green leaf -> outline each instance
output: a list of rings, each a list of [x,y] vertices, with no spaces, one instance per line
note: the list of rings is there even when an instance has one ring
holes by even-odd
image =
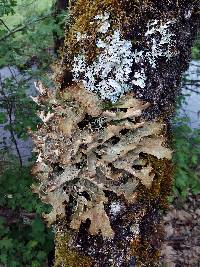
[[[6,250],[7,250],[11,248],[12,248],[13,244],[13,239],[5,237],[6,238],[1,239],[0,242],[0,249],[2,249],[2,248]]]
[[[6,114],[2,112],[0,112],[0,124],[2,124],[6,123],[7,119]]]

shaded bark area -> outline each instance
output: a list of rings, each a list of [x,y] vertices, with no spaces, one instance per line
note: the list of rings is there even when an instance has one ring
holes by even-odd
[[[72,106],[70,99],[76,99],[75,103],[83,101],[77,98],[77,93],[73,94],[74,74],[72,70],[74,63],[74,58],[83,53],[89,66],[102,51],[97,48],[98,32],[95,16],[108,16],[112,17],[110,36],[119,28],[122,40],[129,40],[132,44],[132,49],[135,53],[135,60],[132,65],[130,76],[133,82],[132,91],[137,99],[147,101],[151,105],[143,111],[140,116],[136,116],[135,122],[139,123],[148,121],[152,125],[155,121],[162,125],[160,132],[156,133],[156,137],[165,137],[165,146],[170,146],[171,133],[170,128],[170,119],[175,109],[176,99],[180,92],[181,75],[187,69],[192,44],[199,26],[199,1],[184,0],[180,1],[159,1],[153,0],[133,1],[123,0],[119,1],[111,0],[92,1],[88,0],[78,0],[73,2],[71,13],[72,24],[65,38],[62,62],[58,64],[55,79],[58,91],[61,95],[69,92],[71,98],[64,98],[67,103]],[[73,214],[78,201],[73,195],[76,189],[73,183],[63,187],[66,192],[70,192],[66,202],[64,219],[62,209],[62,218],[57,217],[55,267],[68,266],[97,266],[101,267],[117,266],[121,267],[136,266],[158,266],[163,235],[160,210],[167,207],[167,199],[171,189],[173,169],[171,160],[164,157],[158,157],[152,154],[142,152],[138,154],[145,162],[146,166],[152,166],[152,171],[155,175],[150,186],[146,186],[141,179],[133,194],[133,200],[129,202],[124,193],[120,195],[104,188],[103,193],[106,200],[103,205],[114,235],[107,237],[100,230],[98,234],[91,234],[92,216],[87,214],[82,217],[80,227],[72,229]],[[86,116],[77,123],[79,129],[86,129],[89,124],[93,125],[97,115],[93,116],[86,106]],[[113,141],[113,148],[119,141],[119,137],[126,136],[128,131],[125,127]],[[79,196],[90,203],[90,194],[85,190]],[[142,170],[141,164],[135,164],[134,168],[137,172]],[[137,80],[137,76],[145,73],[145,80]],[[124,185],[126,181],[122,179],[115,186]],[[121,208],[113,211],[113,207],[117,202]],[[88,149],[86,140],[82,147],[83,151]],[[104,102],[108,105],[112,105],[107,98]],[[96,176],[103,176],[97,170]],[[78,163],[80,169],[85,166]],[[102,26],[109,28],[108,23]],[[83,38],[80,44],[77,39]],[[101,90],[96,93],[100,97]],[[140,52],[140,56],[136,56],[137,52]],[[125,170],[124,177],[128,177]],[[145,86],[140,84],[145,81]],[[125,108],[125,112],[131,111]],[[116,116],[118,110],[114,110]],[[101,42],[105,41],[102,36]]]

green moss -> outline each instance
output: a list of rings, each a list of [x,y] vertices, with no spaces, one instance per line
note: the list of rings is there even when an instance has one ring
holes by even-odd
[[[148,160],[151,164],[153,168],[156,175],[153,181],[152,185],[150,189],[147,188],[141,184],[138,188],[139,196],[140,201],[143,202],[145,201],[145,203],[149,202],[149,203],[154,200],[159,199],[160,206],[161,208],[165,208],[168,206],[167,199],[171,192],[172,187],[172,183],[173,169],[172,162],[166,159],[160,159],[160,160],[153,156],[148,155]]]
[[[54,264],[54,267],[88,267],[92,266],[92,261],[90,257],[81,255],[81,254],[74,249],[71,249],[69,246],[69,242],[73,236],[73,233],[67,232],[57,232],[56,237],[56,245],[55,256],[56,260]]]
[[[115,103],[114,105],[113,103],[109,101],[106,101],[102,103],[102,110],[106,110],[104,111],[109,110],[115,107]]]
[[[63,58],[67,58],[68,65],[70,69],[70,57],[72,61],[74,57],[83,47],[86,52],[86,56],[88,63],[92,61],[96,56],[98,54],[99,50],[96,45],[97,35],[97,21],[94,20],[95,16],[106,11],[111,14],[112,20],[112,31],[117,28],[122,30],[122,25],[126,20],[126,16],[125,12],[122,7],[122,1],[114,0],[77,0],[75,4],[71,10],[71,16],[73,19],[72,25],[65,39],[65,43],[63,53]],[[82,42],[77,42],[77,31],[91,37],[87,40]]]

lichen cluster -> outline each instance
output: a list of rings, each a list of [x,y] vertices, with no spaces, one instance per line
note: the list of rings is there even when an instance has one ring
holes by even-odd
[[[36,100],[42,105],[51,104],[51,113],[42,111],[39,115],[43,123],[34,136],[35,150],[38,154],[37,162],[31,171],[40,179],[40,185],[35,188],[44,202],[51,204],[53,208],[50,214],[44,215],[50,224],[66,216],[65,210],[67,205],[72,205],[71,196],[75,203],[69,219],[71,229],[79,230],[81,223],[90,220],[89,234],[95,235],[100,233],[106,237],[113,238],[114,234],[109,218],[104,208],[108,201],[104,191],[115,193],[117,197],[122,197],[130,204],[135,201],[135,193],[138,185],[141,184],[150,189],[155,175],[152,165],[141,154],[152,155],[159,159],[166,158],[171,159],[171,150],[165,147],[165,138],[159,136],[165,126],[161,123],[155,122],[148,123],[139,119],[143,110],[150,105],[134,98],[133,94],[128,94],[107,109],[102,101],[98,99],[97,95],[86,90],[83,84],[75,84],[69,87],[58,97],[40,84],[38,88],[42,94]],[[113,210],[111,205],[111,214]]]
[[[145,114],[146,118],[153,119],[160,116],[166,118],[170,116],[174,110],[175,101],[176,97],[179,92],[180,78],[181,74],[186,68],[192,42],[195,35],[198,22],[198,13],[198,1],[183,0],[177,1],[133,0],[135,1],[121,0],[80,0],[71,2],[72,4],[70,9],[71,17],[70,27],[67,29],[62,56],[62,60],[57,67],[55,78],[60,89],[64,88],[74,78],[71,72],[73,68],[74,58],[80,55],[84,55],[88,67],[94,63],[98,58],[100,50],[97,46],[97,42],[101,34],[106,37],[114,35],[114,31],[119,31],[121,40],[125,40],[131,42],[132,46],[132,51],[135,55],[135,61],[132,66],[132,73],[130,73],[130,81],[136,81],[132,85],[132,89],[137,98],[151,102],[151,109]],[[99,27],[100,20],[96,20],[95,17],[103,18],[105,12],[109,14],[109,20],[105,21],[105,26],[106,33],[99,33]],[[79,39],[81,35],[85,39]],[[131,86],[128,82],[128,89]],[[180,54],[183,50],[184,55]],[[141,78],[137,79],[140,74]],[[178,82],[174,83],[175,79]]]
[[[151,80],[155,73],[159,73],[161,65],[170,66],[170,62],[178,56],[179,52],[176,48],[176,28],[178,24],[177,14],[172,12],[168,17],[161,11],[157,10],[154,1],[148,0],[140,1],[112,0],[95,1],[87,0],[83,2],[80,0],[72,3],[71,11],[71,25],[66,35],[62,56],[62,63],[57,70],[56,80],[60,89],[74,81],[78,82],[82,81],[87,89],[97,93],[103,99],[107,99],[114,102],[127,91],[133,91],[138,98],[151,102],[152,116],[159,115],[160,110],[170,110],[167,112],[172,112],[172,107],[166,104],[170,96],[165,93],[165,89],[166,85],[161,83],[157,91],[157,85]],[[152,11],[152,17],[149,13],[149,9],[155,10],[155,15]],[[158,101],[162,101],[162,105],[158,107]]]
[[[90,22],[96,30],[94,40],[93,35],[89,35],[88,31],[83,32],[75,31],[78,48],[71,63],[72,65],[72,69],[73,81],[79,82],[82,81],[86,89],[98,93],[101,99],[107,99],[116,102],[118,98],[128,91],[134,91],[134,87],[146,88],[146,84],[148,68],[156,68],[158,59],[168,60],[175,55],[173,50],[174,44],[174,34],[171,33],[170,26],[176,22],[174,21],[168,21],[164,23],[158,20],[150,21],[148,23],[143,38],[146,43],[146,48],[142,50],[134,49],[131,40],[124,39],[121,30],[114,23],[110,13],[104,11],[104,13],[96,15]],[[89,55],[88,54],[88,43],[89,40],[93,41],[96,54],[92,59],[88,60]]]

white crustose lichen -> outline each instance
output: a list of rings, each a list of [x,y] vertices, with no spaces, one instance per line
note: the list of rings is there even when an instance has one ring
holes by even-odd
[[[171,47],[173,43],[172,37],[175,35],[170,32],[169,27],[175,21],[170,21],[163,23],[156,20],[149,22],[147,26],[147,31],[145,35],[150,50],[144,51],[133,50],[131,41],[123,39],[119,30],[115,29],[113,33],[108,33],[111,27],[110,18],[110,13],[104,13],[95,17],[98,26],[97,28],[98,38],[95,45],[99,48],[99,53],[96,58],[91,64],[87,64],[85,51],[82,49],[81,53],[74,57],[74,62],[72,70],[74,81],[78,82],[82,81],[86,89],[97,93],[101,99],[106,99],[115,102],[126,92],[132,90],[133,85],[137,86],[141,88],[145,88],[147,78],[145,74],[144,61],[148,61],[152,68],[156,68],[156,62],[159,57],[165,57],[168,59],[174,55],[171,51]],[[78,42],[86,38],[87,38],[86,34],[82,34],[78,32],[77,37]],[[137,71],[133,72],[133,64],[137,67]],[[133,79],[130,79],[130,74],[132,74]]]
[[[110,29],[109,14],[104,12],[104,15],[99,15],[95,17],[98,23],[98,30],[100,37],[97,41],[96,45],[99,48],[100,52],[95,61],[91,65],[87,65],[84,51],[80,54],[74,58],[74,63],[72,71],[74,76],[74,80],[78,81],[82,80],[83,84],[88,90],[96,92],[100,95],[101,99],[107,99],[116,102],[118,98],[126,92],[131,90],[132,86],[130,82],[130,74],[132,71],[132,66],[134,62],[135,55],[132,51],[132,44],[130,41],[122,39],[119,30],[115,30],[113,34],[105,37],[103,35]],[[144,72],[137,72],[134,77],[133,84],[144,87],[145,76]],[[79,32],[77,35],[77,41],[82,40],[81,35]]]
[[[152,45],[151,46],[151,51],[150,51],[146,53],[146,57],[153,68],[156,68],[156,62],[159,57],[164,57],[168,59],[175,55],[174,54],[172,50],[174,33],[172,34],[169,28],[171,25],[175,23],[175,21],[168,21],[165,23],[163,23],[157,20],[153,21],[149,22],[147,26],[148,29],[145,35],[148,41],[148,44]]]
[[[119,202],[112,202],[110,206],[110,212],[112,215],[116,215],[120,212],[123,207]]]

